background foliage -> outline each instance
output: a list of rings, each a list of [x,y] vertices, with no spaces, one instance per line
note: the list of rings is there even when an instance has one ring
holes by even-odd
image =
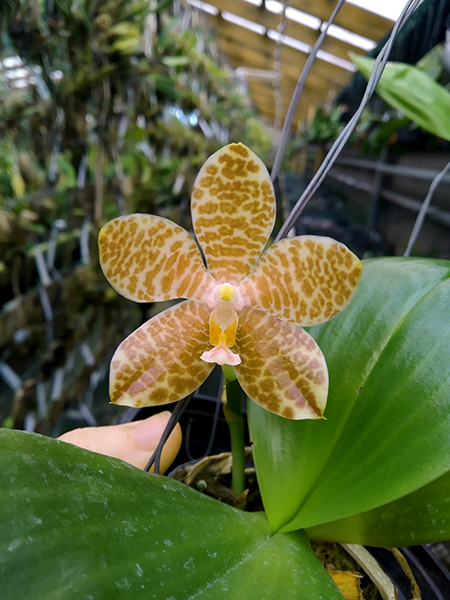
[[[75,425],[111,421],[117,410],[107,406],[106,374],[110,355],[121,339],[147,316],[148,307],[136,308],[118,298],[106,283],[98,267],[96,236],[101,223],[118,215],[136,211],[157,213],[189,227],[188,205],[192,183],[201,165],[210,154],[230,140],[242,141],[258,149],[263,159],[270,148],[270,138],[249,104],[244,87],[221,65],[208,33],[193,18],[190,12],[170,3],[135,0],[27,2],[8,0],[0,16],[0,54],[4,61],[0,71],[0,288],[4,304],[0,314],[0,421],[5,425],[56,434]],[[97,393],[102,399],[98,406],[93,399]]]

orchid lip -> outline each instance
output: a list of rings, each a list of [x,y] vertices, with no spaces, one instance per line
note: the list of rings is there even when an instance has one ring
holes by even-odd
[[[210,363],[215,363],[224,366],[222,365],[236,366],[241,363],[241,359],[239,355],[233,352],[223,344],[218,345],[220,346],[216,346],[210,350],[203,353],[200,358],[204,361]]]

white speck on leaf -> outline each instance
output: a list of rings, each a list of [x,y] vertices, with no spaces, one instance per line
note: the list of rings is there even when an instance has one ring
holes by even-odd
[[[8,547],[7,550],[11,552],[14,551],[19,548],[22,544],[22,540],[21,539],[17,539],[13,541],[12,541]]]
[[[126,589],[130,589],[131,587],[131,583],[125,578],[124,578],[119,581],[116,582],[115,585],[117,588],[125,590]]]

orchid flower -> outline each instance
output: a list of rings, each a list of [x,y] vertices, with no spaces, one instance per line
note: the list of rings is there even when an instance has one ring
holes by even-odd
[[[252,400],[273,413],[291,419],[316,419],[322,417],[328,390],[328,374],[324,356],[313,338],[302,327],[325,322],[343,310],[354,294],[362,269],[359,259],[342,244],[326,237],[304,236],[286,239],[274,244],[261,256],[274,225],[276,208],[273,187],[265,166],[255,154],[242,144],[230,144],[217,152],[206,161],[195,180],[191,203],[194,231],[207,263],[206,268],[197,244],[187,231],[165,218],[142,214],[123,216],[108,222],[99,233],[100,262],[105,276],[117,292],[136,302],[153,302],[184,298],[188,299],[158,314],[136,330],[120,344],[111,361],[110,392],[112,403],[137,407],[172,403],[190,394],[202,384],[216,364],[232,366],[243,390]]]

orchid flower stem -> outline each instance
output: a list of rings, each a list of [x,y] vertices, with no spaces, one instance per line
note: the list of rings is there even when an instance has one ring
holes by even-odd
[[[226,387],[226,394],[227,400],[224,406],[224,414],[229,427],[231,444],[232,462],[232,488],[236,494],[241,495],[245,487],[245,442],[244,423],[242,411],[242,390],[232,368],[227,366],[227,369],[223,368]]]

